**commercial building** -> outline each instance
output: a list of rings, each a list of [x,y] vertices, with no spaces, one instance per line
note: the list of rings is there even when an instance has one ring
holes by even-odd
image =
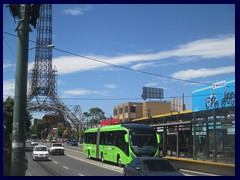
[[[142,103],[134,102],[128,102],[114,107],[114,118],[118,118],[120,123],[128,122],[132,120],[133,119],[137,118],[142,117]]]
[[[114,107],[114,118],[118,118],[120,123],[123,123],[130,122],[134,119],[141,118],[146,118],[151,117],[156,115],[169,113],[185,109],[182,103],[182,99],[178,98],[172,98],[171,102],[161,101],[146,101],[142,103],[138,102],[130,102],[119,105]]]
[[[191,158],[191,159],[234,164],[235,162],[235,78],[231,78],[217,82],[197,88],[193,89],[192,94],[192,110],[184,111],[179,111],[139,118],[131,120],[133,122],[147,124],[152,126],[157,130],[161,137],[161,150],[162,155]]]

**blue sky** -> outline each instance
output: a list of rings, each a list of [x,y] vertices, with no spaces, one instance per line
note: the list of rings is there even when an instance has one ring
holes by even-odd
[[[79,104],[84,112],[94,107],[100,107],[107,115],[112,114],[114,106],[127,102],[144,102],[141,98],[142,90],[144,86],[164,89],[164,100],[169,101],[171,97],[181,97],[184,92],[187,109],[192,109],[192,89],[204,85],[200,83],[211,83],[224,80],[230,77],[235,77],[235,5],[223,4],[190,5],[186,4],[177,5],[155,4],[134,5],[128,4],[95,4],[88,5],[82,4],[55,4],[53,8],[53,43],[56,48],[76,54],[136,70],[132,71],[64,53],[53,49],[53,63],[58,71],[58,79],[57,92],[65,104],[69,106],[74,106]],[[3,97],[14,96],[14,86],[16,55],[17,38],[3,32]],[[3,31],[16,35],[15,29],[17,26],[7,7],[3,5]],[[29,53],[29,70],[33,64],[36,52],[32,49]],[[29,35],[30,40],[36,41],[36,28]],[[136,71],[142,71],[161,75],[156,76],[144,74]],[[185,81],[174,80],[173,78],[198,82],[198,84]],[[34,117],[41,117],[42,113],[35,113]],[[34,43],[29,42],[29,48],[34,47]],[[162,75],[170,78],[162,78]]]

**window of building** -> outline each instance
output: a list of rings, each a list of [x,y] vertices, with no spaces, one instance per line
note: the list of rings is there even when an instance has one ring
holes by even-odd
[[[124,108],[119,108],[119,114],[122,114],[123,112],[122,113],[123,109]]]
[[[136,112],[136,107],[135,106],[131,106],[130,108],[130,112],[134,112],[132,113]]]
[[[124,108],[124,112],[127,113],[128,113],[128,106],[125,106]]]
[[[117,115],[117,111],[118,113],[117,109],[114,109],[114,115]]]

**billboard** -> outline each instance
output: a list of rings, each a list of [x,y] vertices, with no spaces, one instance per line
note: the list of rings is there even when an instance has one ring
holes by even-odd
[[[144,101],[148,98],[159,99],[163,99],[163,89],[161,88],[157,88],[143,87],[142,97]]]
[[[207,110],[220,108],[232,106],[235,106],[235,78],[230,78],[225,80],[217,82],[198,88],[193,89],[192,94],[192,110],[193,112]]]

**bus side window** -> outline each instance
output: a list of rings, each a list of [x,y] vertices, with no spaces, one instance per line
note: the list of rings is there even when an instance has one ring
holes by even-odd
[[[100,143],[101,145],[105,145],[106,143],[106,132],[101,132],[100,135]]]

